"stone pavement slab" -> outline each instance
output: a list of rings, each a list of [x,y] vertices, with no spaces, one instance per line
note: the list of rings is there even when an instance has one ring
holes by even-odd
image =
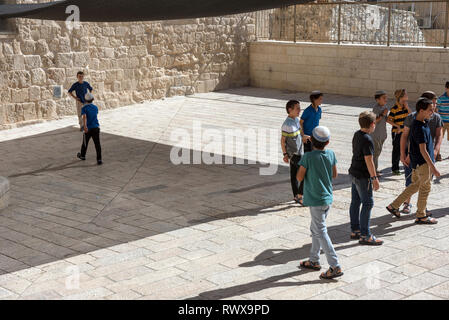
[[[384,209],[404,188],[404,177],[390,175],[391,137],[387,139],[379,163],[383,173],[380,190],[376,192],[371,224],[373,233],[386,242],[379,248],[364,247],[349,239],[350,180],[347,171],[350,164],[352,135],[358,129],[357,116],[373,104],[372,99],[325,94],[321,124],[330,127],[332,135],[329,147],[335,151],[338,161],[339,176],[334,182],[334,201],[328,220],[328,229],[345,273],[338,281],[320,281],[317,273],[298,269],[299,261],[307,258],[310,250],[310,211],[294,204],[291,195],[288,166],[283,163],[279,145],[281,125],[286,116],[284,103],[291,98],[300,99],[302,109],[308,106],[308,93],[248,88],[229,90],[143,103],[112,110],[101,110],[99,115],[104,166],[96,166],[93,145],[89,147],[86,161],[80,162],[75,156],[81,145],[82,135],[77,129],[76,116],[0,132],[0,175],[10,179],[9,207],[0,212],[0,299],[321,299],[448,299],[449,261],[449,200],[446,195],[449,191],[449,144],[443,140],[442,154],[445,160],[437,164],[443,176],[433,184],[428,206],[440,223],[433,226],[414,225],[412,215],[394,220]],[[191,161],[185,164],[174,164],[170,157],[181,153],[174,146],[182,148]],[[225,157],[228,163],[206,163],[212,158],[198,152],[213,150],[218,161]],[[241,136],[252,131],[260,134],[254,141]],[[262,175],[260,170],[270,166],[274,169],[271,175]],[[269,131],[273,129],[273,150],[263,148],[270,145]],[[224,146],[216,143],[227,139],[233,144]],[[326,258],[321,256],[323,267],[327,267]]]

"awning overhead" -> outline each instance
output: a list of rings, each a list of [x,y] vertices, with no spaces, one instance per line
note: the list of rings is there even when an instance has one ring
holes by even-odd
[[[72,13],[66,13],[66,7],[73,5],[78,6],[80,14],[80,21],[93,22],[147,21],[181,19],[219,16],[240,13],[262,10],[295,4],[312,2],[312,0],[64,0],[38,4],[22,4],[0,5],[0,18],[8,18],[19,17],[48,20],[65,21]]]

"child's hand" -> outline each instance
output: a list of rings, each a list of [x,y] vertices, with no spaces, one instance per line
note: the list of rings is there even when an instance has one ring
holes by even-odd
[[[88,133],[88,129],[87,126],[84,126],[84,132],[87,133]]]
[[[383,116],[386,116],[388,113],[388,109],[386,108],[383,113]]]
[[[432,166],[431,171],[434,176],[438,178],[442,175],[440,173],[438,170],[435,166]]]
[[[405,166],[409,167],[410,165],[410,157],[408,154],[407,157],[403,158],[401,157],[400,161],[401,159],[401,161],[404,165]]]
[[[379,190],[380,186],[379,184],[379,180],[378,179],[374,179],[373,182],[373,190],[375,191]]]
[[[289,159],[288,155],[286,155],[283,157],[283,161],[286,163],[289,163]]]

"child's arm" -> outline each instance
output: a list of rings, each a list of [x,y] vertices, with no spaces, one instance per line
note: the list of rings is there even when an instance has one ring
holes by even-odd
[[[332,168],[333,172],[333,179],[336,179],[338,177],[338,173],[336,165],[335,164]]]
[[[403,133],[400,140],[400,159],[403,164],[408,167],[409,165],[409,157],[407,157],[405,156],[405,152],[407,145],[408,139],[407,141],[410,132],[410,128],[406,126],[404,126]]]
[[[281,147],[283,154],[283,161],[286,163],[290,162],[289,161],[288,155],[286,149],[285,144],[286,146],[286,138],[285,136],[281,136]]]
[[[375,167],[373,159],[373,155],[366,155],[368,156],[364,156],[364,159],[368,169],[371,178],[372,177],[376,177],[376,178],[372,180],[373,182],[373,190],[376,191],[379,189],[379,182],[377,178],[376,175]]]
[[[87,119],[86,114],[83,114],[82,117],[83,117],[84,131],[86,133],[88,132],[87,123]]]
[[[79,98],[74,95],[73,96],[73,91],[70,91],[68,92],[71,97],[78,101],[81,101]]]
[[[304,180],[306,173],[307,169],[305,167],[301,166],[300,167],[297,174],[297,178],[298,182],[300,182]]]
[[[376,124],[380,122],[387,114],[388,113],[388,109],[386,107],[383,112],[376,117]]]
[[[439,127],[437,128],[436,129],[435,140],[435,144],[434,151],[435,155],[439,154],[443,138],[442,131],[443,131],[443,127]]]
[[[440,173],[435,166],[427,151],[425,142],[418,145],[419,146],[421,154],[430,168],[431,173],[435,175],[436,177],[440,177]]]
[[[395,112],[394,111],[390,111],[390,112],[387,118],[386,122],[390,124],[392,126],[398,128],[400,128],[400,126],[395,123],[393,119],[394,119]]]
[[[310,136],[306,135],[304,135],[303,129],[304,125],[303,127],[304,120],[302,119],[300,119],[300,125],[301,129],[300,133],[303,141],[303,143],[306,143],[309,139],[310,141]]]
[[[400,125],[398,125],[388,118],[386,122],[393,126],[393,127],[400,128]]]

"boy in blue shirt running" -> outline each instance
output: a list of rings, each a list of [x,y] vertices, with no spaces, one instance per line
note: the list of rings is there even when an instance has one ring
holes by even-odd
[[[100,126],[97,118],[98,112],[98,107],[93,104],[92,103],[94,99],[93,95],[91,93],[87,93],[85,96],[86,105],[84,105],[81,111],[83,122],[84,131],[83,138],[83,143],[81,147],[81,152],[77,154],[77,157],[82,160],[86,160],[85,156],[87,151],[88,144],[91,137],[94,141],[97,157],[97,164],[100,165],[102,164],[101,148],[100,141]]]
[[[297,176],[298,181],[304,181],[304,205],[309,207],[311,215],[311,224],[310,228],[312,235],[312,242],[310,254],[310,259],[300,263],[301,267],[314,270],[320,270],[321,266],[319,262],[320,256],[320,249],[322,248],[325,254],[330,267],[328,270],[320,275],[320,279],[332,279],[343,275],[336,253],[328,234],[325,221],[329,212],[333,199],[333,194],[332,179],[337,177],[336,159],[335,154],[331,149],[325,150],[325,147],[329,144],[330,136],[330,132],[328,128],[322,126],[318,126],[312,130],[311,141],[313,147],[312,151],[304,154],[299,164],[300,166]]]
[[[76,100],[77,112],[78,117],[79,121],[80,131],[83,131],[83,122],[82,118],[81,111],[82,108],[85,103],[85,96],[88,91],[92,92],[93,89],[87,81],[84,81],[84,74],[81,70],[77,73],[77,77],[78,81],[74,83],[68,91],[69,95]],[[75,91],[76,95],[77,96],[73,95],[73,91]]]

